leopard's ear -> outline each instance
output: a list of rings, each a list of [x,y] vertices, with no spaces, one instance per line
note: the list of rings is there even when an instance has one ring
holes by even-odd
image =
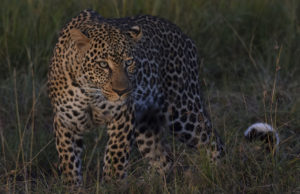
[[[70,31],[70,35],[71,39],[75,42],[76,46],[77,47],[79,51],[84,52],[89,49],[90,45],[90,41],[88,37],[81,32],[80,30],[76,29],[71,29]]]
[[[143,34],[142,35],[142,30],[140,26],[136,25],[135,25],[131,27],[128,31],[129,34],[131,38],[132,38],[136,41],[140,40]]]

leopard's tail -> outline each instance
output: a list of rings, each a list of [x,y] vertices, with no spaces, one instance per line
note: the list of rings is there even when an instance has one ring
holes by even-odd
[[[268,144],[269,144],[273,147],[274,146],[278,147],[280,140],[278,132],[271,126],[269,124],[265,123],[255,123],[248,127],[248,129],[244,132],[244,136],[249,140],[252,141],[256,139],[263,141]]]

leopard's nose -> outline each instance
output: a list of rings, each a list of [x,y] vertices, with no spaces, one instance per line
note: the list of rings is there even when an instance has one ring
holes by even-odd
[[[129,89],[125,89],[123,90],[111,89],[120,96],[124,95],[124,94],[129,92],[131,90]]]

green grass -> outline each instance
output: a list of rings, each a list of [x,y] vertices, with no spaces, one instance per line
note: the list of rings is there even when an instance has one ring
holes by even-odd
[[[175,171],[168,181],[147,170],[147,164],[138,157],[138,151],[133,153],[127,184],[120,185],[116,183],[102,184],[99,179],[106,137],[105,130],[98,128],[85,135],[86,149],[83,157],[84,185],[83,191],[91,193],[112,193],[117,192],[142,193],[300,193],[300,46],[300,2],[296,0],[244,0],[202,0],[194,1],[180,0],[148,1],[130,0],[116,1],[92,0],[84,1],[66,0],[62,1],[16,0],[2,0],[0,8],[0,193],[4,192],[11,193],[23,191],[27,193],[63,193],[67,191],[60,181],[57,171],[57,155],[54,144],[52,130],[52,111],[45,86],[48,64],[59,31],[66,22],[80,11],[87,8],[93,8],[105,17],[120,17],[141,14],[151,14],[166,18],[175,23],[196,42],[201,60],[200,69],[206,103],[215,127],[223,137],[227,151],[222,164],[216,167],[209,165],[204,156],[185,147],[179,143],[173,144],[178,161],[177,168],[182,169],[189,165],[190,171],[181,170]],[[243,131],[248,125],[257,121],[270,122],[279,132],[282,140],[277,155],[272,155],[256,149],[257,144],[245,142],[242,137]]]

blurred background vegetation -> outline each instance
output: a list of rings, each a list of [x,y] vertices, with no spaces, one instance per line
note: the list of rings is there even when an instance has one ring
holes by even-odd
[[[2,0],[0,10],[0,192],[35,192],[60,193],[65,191],[59,180],[56,168],[57,159],[52,132],[52,111],[46,91],[46,77],[49,61],[60,30],[66,22],[86,8],[92,8],[105,17],[122,17],[143,14],[150,14],[165,18],[176,24],[195,41],[201,60],[200,67],[204,93],[214,125],[224,138],[228,154],[224,157],[225,164],[213,169],[198,153],[185,154],[184,146],[176,143],[176,153],[182,160],[178,166],[193,166],[193,173],[185,173],[181,176],[175,174],[166,182],[147,171],[143,171],[144,164],[136,158],[128,179],[129,187],[121,188],[113,184],[100,184],[99,177],[105,143],[105,129],[97,129],[86,135],[86,142],[95,142],[87,144],[84,156],[84,170],[85,188],[87,192],[105,192],[158,193],[293,193],[300,192],[300,161],[300,46],[300,0],[154,0],[150,1],[134,0],[87,0],[83,1],[71,0]],[[282,140],[278,154],[269,154],[261,155],[251,149],[252,147],[240,140],[244,129],[251,123],[257,121],[268,122],[278,129]]]

